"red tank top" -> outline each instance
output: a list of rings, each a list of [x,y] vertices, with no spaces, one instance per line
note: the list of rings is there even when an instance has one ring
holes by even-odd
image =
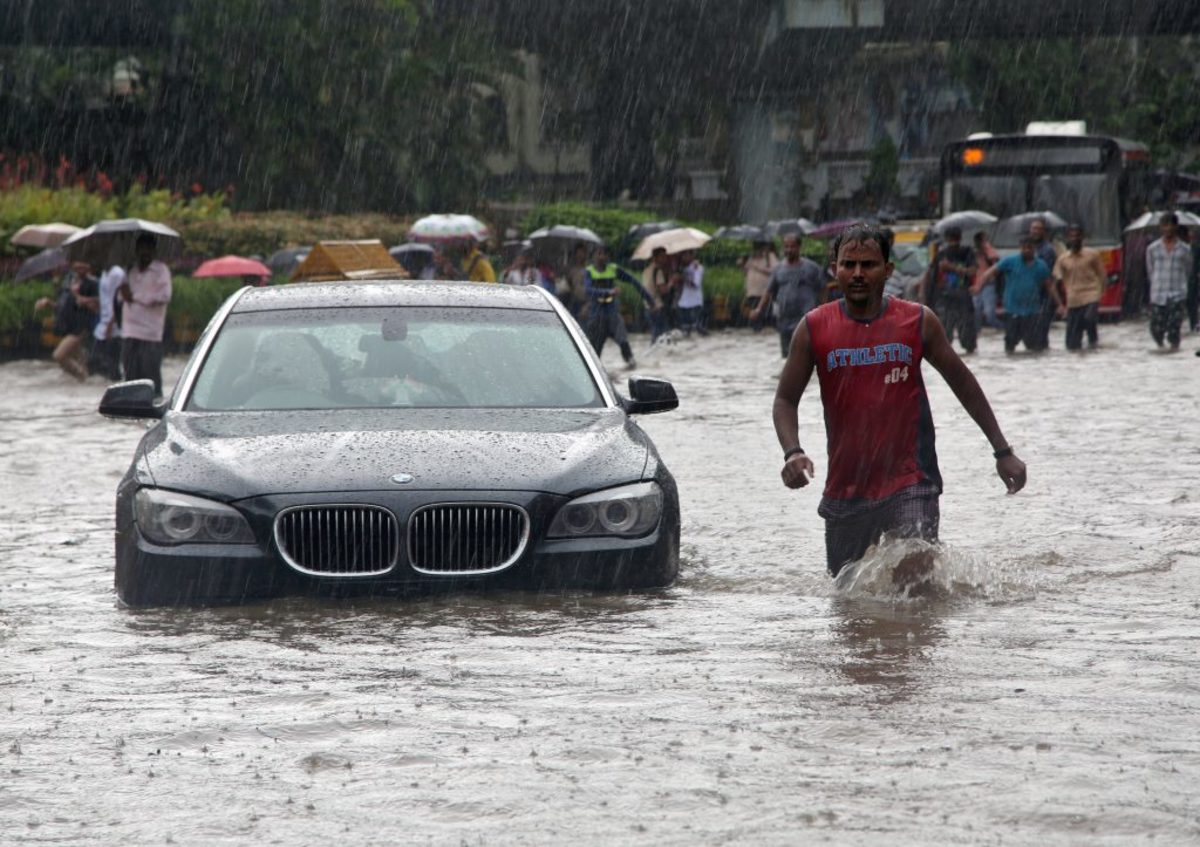
[[[918,482],[929,481],[941,489],[941,479],[937,464],[932,419],[921,373],[923,308],[918,304],[886,297],[880,315],[869,321],[850,318],[841,299],[811,310],[806,317],[812,355],[818,372],[825,418],[829,465],[824,497],[838,500],[881,499]]]

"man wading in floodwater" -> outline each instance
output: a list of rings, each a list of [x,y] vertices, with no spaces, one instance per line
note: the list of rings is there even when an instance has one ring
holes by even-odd
[[[784,457],[782,480],[790,489],[807,486],[815,467],[800,445],[797,408],[815,366],[819,379],[828,440],[829,474],[818,512],[825,519],[828,569],[835,577],[844,565],[857,560],[885,533],[937,541],[941,484],[934,445],[934,428],[920,370],[925,358],[938,370],[993,446],[997,472],[1013,494],[1026,484],[1026,467],[1007,443],[979,383],[953,349],[940,322],[927,307],[882,295],[892,268],[887,237],[877,229],[856,225],[833,242],[834,268],[843,298],[812,310],[795,330],[774,401],[773,420]],[[904,559],[892,575],[897,584],[910,584],[929,578],[933,557],[922,553]]]

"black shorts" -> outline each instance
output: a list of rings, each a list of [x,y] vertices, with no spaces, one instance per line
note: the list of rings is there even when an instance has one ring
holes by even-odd
[[[823,500],[819,511],[826,520],[827,567],[831,575],[836,576],[845,565],[861,559],[869,547],[878,542],[885,533],[901,538],[918,538],[928,541],[937,541],[940,518],[939,503],[940,490],[937,486],[927,481],[905,488],[886,498],[876,501],[835,501]]]

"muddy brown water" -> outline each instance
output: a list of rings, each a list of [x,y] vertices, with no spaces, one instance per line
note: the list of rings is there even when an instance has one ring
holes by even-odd
[[[910,601],[890,594],[886,568],[903,550],[884,547],[841,588],[826,578],[816,490],[784,490],[768,412],[780,363],[774,336],[732,332],[651,351],[637,338],[642,372],[675,380],[683,404],[677,412],[642,419],[680,483],[684,517],[682,578],[670,591],[636,596],[569,594],[454,595],[370,602],[295,599],[241,608],[132,612],[117,605],[112,590],[112,496],[142,430],[95,416],[100,383],[73,384],[46,361],[0,365],[0,842],[8,844],[547,844],[570,840],[585,844],[1179,844],[1200,842],[1199,625],[1200,359],[1154,354],[1143,323],[1102,327],[1102,349],[1092,354],[1003,357],[998,336],[987,334],[972,364],[1031,473],[1028,489],[1005,497],[985,441],[936,375],[927,371],[945,486],[937,599]],[[812,396],[801,406],[804,442],[821,454],[820,407]]]

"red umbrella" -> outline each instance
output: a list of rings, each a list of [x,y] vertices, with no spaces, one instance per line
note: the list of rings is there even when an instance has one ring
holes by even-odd
[[[269,277],[272,271],[263,263],[255,260],[232,255],[229,255],[206,261],[199,266],[193,274],[194,277],[221,277],[254,276]]]

